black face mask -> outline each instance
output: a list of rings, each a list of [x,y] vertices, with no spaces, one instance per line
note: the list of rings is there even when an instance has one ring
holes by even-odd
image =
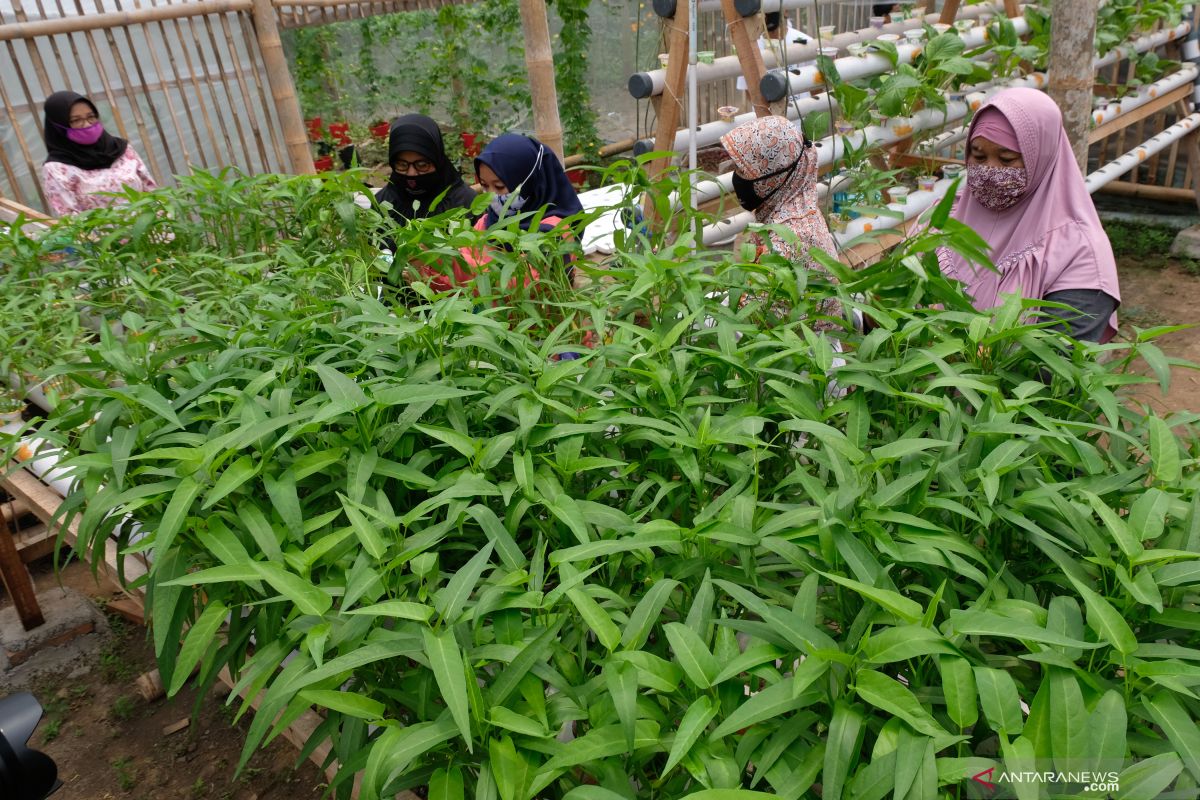
[[[732,178],[732,185],[740,205],[747,211],[754,211],[762,205],[788,183],[787,179],[781,181],[779,185],[765,196],[759,196],[754,188],[755,183],[765,180],[784,173],[791,174],[796,168],[803,155],[788,166],[754,179],[743,178],[735,172]]]
[[[444,182],[443,178],[438,170],[423,174],[410,175],[393,171],[390,180],[394,185],[414,195],[421,195],[431,192],[435,192],[441,188]],[[415,182],[415,187],[410,188],[409,181]]]

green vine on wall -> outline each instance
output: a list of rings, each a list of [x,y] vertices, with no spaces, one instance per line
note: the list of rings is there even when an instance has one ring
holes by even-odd
[[[558,36],[559,51],[556,60],[556,86],[566,151],[570,153],[582,153],[592,157],[597,157],[600,143],[597,121],[598,116],[592,105],[591,91],[588,83],[590,50],[592,33],[587,10],[593,0],[555,0],[554,7],[562,22],[561,32]]]

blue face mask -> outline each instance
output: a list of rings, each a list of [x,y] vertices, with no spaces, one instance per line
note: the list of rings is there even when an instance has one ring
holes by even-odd
[[[526,177],[516,187],[511,193],[502,195],[497,194],[489,204],[489,208],[497,218],[503,218],[508,215],[518,213],[525,205],[528,199],[519,193],[523,186],[538,170],[542,161],[545,149],[543,145],[539,145],[538,153],[534,165]]]

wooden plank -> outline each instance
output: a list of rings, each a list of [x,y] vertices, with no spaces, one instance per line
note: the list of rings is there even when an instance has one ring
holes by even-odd
[[[0,579],[13,603],[23,627],[27,631],[42,625],[45,621],[37,601],[32,578],[21,559],[7,523],[0,519]]]
[[[1185,138],[1189,164],[1189,171],[1191,182],[1190,188],[1193,193],[1193,200],[1200,209],[1200,137],[1194,133]]]
[[[734,0],[723,0],[721,2],[727,28],[733,44],[737,49],[737,54],[743,73],[751,106],[758,117],[769,116],[773,113],[761,92],[761,81],[765,71],[765,65],[756,40],[752,39],[745,20],[735,7]]]
[[[1175,89],[1159,97],[1127,114],[1122,115],[1093,129],[1089,134],[1088,139],[1089,145],[1117,132],[1122,132],[1130,126],[1184,98],[1190,96],[1194,87],[1189,84]]]
[[[15,531],[12,536],[22,562],[27,564],[52,553],[55,547],[56,537],[45,524],[39,523],[33,526]]]

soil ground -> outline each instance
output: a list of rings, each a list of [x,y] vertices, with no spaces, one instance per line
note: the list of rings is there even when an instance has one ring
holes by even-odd
[[[192,715],[196,692],[186,689],[173,699],[146,704],[134,688],[135,677],[155,667],[152,649],[144,630],[110,614],[111,629],[93,660],[72,677],[62,674],[45,679],[34,690],[47,712],[31,743],[54,757],[65,785],[54,800],[114,800],[128,798],[143,800],[301,800],[320,797],[324,787],[322,774],[308,761],[294,769],[298,751],[281,739],[255,756],[241,776],[234,776],[249,717],[230,730],[231,713],[222,696],[209,696],[200,705],[199,717],[181,732],[165,736],[162,729]],[[1123,332],[1160,325],[1200,324],[1200,279],[1191,263],[1157,257],[1150,259],[1122,257],[1120,274],[1123,301],[1120,313]],[[1146,387],[1138,395],[1159,411],[1200,409],[1200,372],[1177,369],[1165,398],[1155,387]],[[1166,335],[1158,343],[1167,354],[1200,363],[1200,331],[1199,327]],[[95,584],[87,568],[75,563],[63,573],[61,581],[101,603],[114,596],[113,588]],[[52,591],[59,581],[47,559],[34,567],[39,591]],[[4,677],[0,673],[0,694],[5,694]],[[0,592],[0,609],[9,602]]]
[[[249,712],[232,731],[230,727],[235,708],[224,705],[226,691],[221,683],[200,705],[195,719],[196,691],[187,687],[173,699],[146,703],[136,689],[135,678],[155,667],[152,645],[145,629],[109,613],[110,629],[89,662],[66,673],[46,676],[34,683],[33,690],[46,712],[30,744],[55,759],[64,785],[52,800],[303,800],[322,797],[324,775],[308,760],[296,768],[298,751],[282,738],[254,756],[240,776],[234,774],[251,716]],[[117,595],[111,586],[97,584],[86,566],[76,562],[61,573],[62,583],[90,597],[100,605]],[[59,584],[50,559],[44,559],[33,566],[38,594],[54,592]],[[189,718],[191,725],[178,732],[164,735],[164,728]],[[0,696],[6,694],[4,674],[0,672]],[[9,602],[0,591],[0,608]]]

